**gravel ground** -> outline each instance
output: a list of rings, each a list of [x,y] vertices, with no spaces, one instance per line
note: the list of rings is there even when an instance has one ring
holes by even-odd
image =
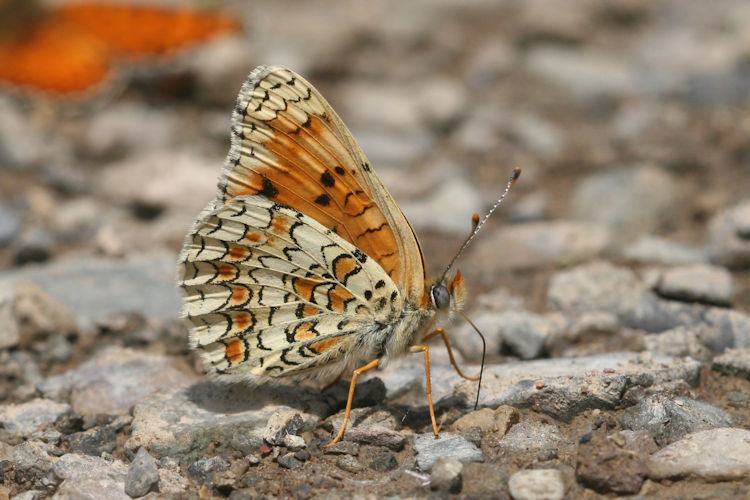
[[[258,1],[227,6],[245,23],[244,34],[209,43],[154,69],[134,71],[122,93],[92,107],[0,96],[0,498],[329,498],[594,498],[603,495],[672,498],[738,498],[750,496],[750,117],[750,4],[741,0],[569,1],[563,7],[553,0],[444,2],[301,2]],[[441,271],[470,228],[471,214],[485,210],[501,192],[514,165],[524,173],[504,205],[459,263],[469,289],[467,312],[487,338],[488,356],[476,411],[476,383],[459,378],[438,342],[432,350],[432,382],[441,435],[433,437],[424,394],[424,370],[419,356],[403,357],[359,383],[351,425],[340,444],[322,449],[342,421],[348,385],[344,380],[324,388],[311,383],[251,387],[210,382],[188,344],[174,281],[174,263],[188,224],[211,197],[229,142],[229,116],[243,77],[257,64],[284,64],[310,79],[339,111],[420,236],[429,273]],[[446,324],[461,365],[471,374],[477,372],[481,346],[467,323]]]

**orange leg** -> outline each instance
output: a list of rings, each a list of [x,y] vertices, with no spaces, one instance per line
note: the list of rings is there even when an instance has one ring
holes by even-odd
[[[378,358],[364,366],[354,370],[350,385],[344,418],[340,431],[338,433],[331,442],[322,447],[326,448],[334,444],[340,440],[344,433],[350,416],[351,408],[357,380],[359,375],[369,370],[378,366],[380,359]]]
[[[426,375],[426,392],[428,400],[430,415],[434,433],[436,437],[440,434],[438,428],[436,421],[431,391],[431,383],[429,357],[429,347],[426,345],[416,345],[410,347],[410,352],[423,352],[424,354],[425,369]]]
[[[469,376],[465,375],[459,367],[454,357],[449,339],[443,328],[437,328],[435,331],[429,334],[422,339],[423,342],[426,342],[440,334],[444,342],[449,355],[450,361],[452,365],[460,376],[468,380],[475,381],[479,379],[479,375],[475,376]]]

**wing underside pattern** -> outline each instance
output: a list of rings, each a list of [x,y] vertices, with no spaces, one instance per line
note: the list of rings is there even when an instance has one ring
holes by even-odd
[[[403,308],[403,298],[395,284],[379,264],[329,229],[293,208],[282,206],[261,196],[240,196],[202,214],[187,241],[180,258],[180,286],[184,293],[183,314],[192,324],[191,341],[216,373],[265,377],[301,374],[316,367],[344,360],[352,346],[363,345],[362,336],[381,325],[388,325]]]

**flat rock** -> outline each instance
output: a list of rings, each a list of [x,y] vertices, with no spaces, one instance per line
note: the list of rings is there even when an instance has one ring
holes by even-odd
[[[686,381],[692,385],[696,384],[701,363],[691,359],[643,356],[636,353],[622,352],[575,358],[563,358],[509,363],[486,366],[479,401],[480,406],[494,407],[505,404],[520,408],[531,408],[567,422],[582,411],[593,408],[612,409],[618,405],[626,389],[636,386],[648,387],[656,383],[681,380]],[[465,404],[473,404],[476,392],[476,383],[461,380],[455,387],[454,396]]]
[[[406,436],[397,430],[397,423],[395,419],[389,412],[370,408],[354,408],[351,413],[343,439],[359,443],[385,447],[397,451],[403,449],[406,442]],[[343,410],[325,420],[325,427],[330,428],[333,435],[338,432],[343,422]]]
[[[750,200],[746,200],[734,206],[717,213],[708,223],[709,241],[708,245],[711,262],[731,268],[746,268],[750,263],[750,233],[748,229],[750,225]]]
[[[688,356],[701,361],[709,361],[712,356],[712,352],[704,344],[701,339],[706,337],[712,333],[707,331],[709,327],[701,326],[691,328],[686,326],[681,326],[656,334],[648,334],[643,337],[643,342],[646,350],[655,355],[680,357]]]
[[[519,471],[513,474],[508,481],[508,487],[511,495],[514,500],[561,500],[565,495],[565,486],[562,474],[559,470],[553,469],[536,469]]]
[[[701,431],[691,434],[653,454],[648,462],[650,477],[654,479],[685,477],[696,477],[708,481],[723,481],[740,480],[750,475],[750,431],[736,428],[721,428]]]
[[[38,398],[27,402],[19,404],[10,404],[0,407],[0,422],[4,434],[18,438],[27,438],[44,427],[52,424],[60,418],[73,412],[69,404],[60,403],[47,399],[42,399]]]
[[[416,459],[416,463],[419,469],[428,473],[439,458],[451,458],[463,463],[472,462],[480,462],[484,460],[481,450],[473,444],[460,436],[449,432],[445,432],[436,437],[433,433],[419,434],[414,436],[414,449],[417,454]]]
[[[105,498],[117,500],[131,500],[124,490],[127,473],[127,466],[119,460],[108,461],[103,458],[68,453],[59,458],[52,468],[53,476],[62,483],[58,486],[55,496],[59,498]]]
[[[703,249],[687,245],[671,240],[651,235],[643,235],[631,243],[627,244],[621,251],[622,257],[631,262],[641,264],[657,264],[669,266],[704,263],[708,261],[708,253]]]
[[[680,205],[677,186],[674,179],[664,169],[650,165],[628,165],[588,176],[581,182],[577,184],[572,196],[569,212],[569,218],[599,223],[611,229],[618,239],[625,239],[644,233],[652,232],[667,221],[673,220],[678,214]]]
[[[14,447],[8,459],[13,465],[16,481],[21,482],[28,481],[33,483],[46,475],[53,465],[53,459],[45,450],[43,444],[38,442],[26,441]]]
[[[572,444],[564,439],[556,426],[529,420],[525,420],[513,426],[510,430],[497,444],[498,448],[510,454],[516,460],[528,463],[550,460],[558,456],[560,450],[572,448]]]
[[[750,380],[750,348],[738,348],[728,350],[723,354],[713,359],[713,369],[729,375],[733,375],[745,378]]]
[[[626,314],[635,307],[650,293],[647,288],[630,269],[619,267],[605,261],[599,261],[581,265],[568,270],[557,272],[551,278],[547,293],[547,303],[549,308],[569,312],[597,311],[608,312],[621,316]]]
[[[549,222],[530,222],[502,228],[482,238],[472,255],[482,263],[483,268],[488,272],[503,270],[526,269],[568,264],[588,260],[599,255],[610,245],[611,237],[606,227],[600,224],[582,221],[562,221]]]
[[[30,266],[0,273],[0,288],[9,286],[7,282],[30,281],[37,284],[56,299],[69,308],[78,326],[83,329],[94,327],[95,321],[119,312],[136,311],[147,317],[171,320],[179,316],[180,298],[174,283],[175,267],[175,255],[170,254],[141,256],[122,260],[113,260],[98,258],[70,258],[58,259],[48,265]]]
[[[269,420],[276,412],[297,410],[304,421],[301,431],[314,429],[320,419],[330,410],[320,403],[320,392],[309,388],[292,386],[278,386],[266,385],[254,388],[242,383],[233,384],[205,381],[186,388],[155,394],[137,403],[134,407],[131,438],[125,444],[126,448],[134,451],[143,446],[156,458],[168,456],[176,458],[182,463],[190,463],[201,456],[213,441],[231,443],[235,435],[256,436],[258,445]]]
[[[99,352],[91,359],[80,366],[63,374],[43,380],[36,386],[40,392],[50,398],[69,400],[75,411],[81,415],[110,414],[121,414],[129,412],[133,405],[142,399],[158,391],[183,387],[195,380],[174,368],[171,361],[168,357],[120,347],[108,347]]]
[[[704,264],[695,265],[674,267],[663,271],[658,278],[655,289],[658,294],[666,298],[690,302],[698,302],[713,305],[730,306],[733,287],[731,274],[726,268]]]
[[[620,423],[625,429],[636,430],[646,430],[653,436],[657,443],[664,445],[674,442],[691,433],[708,429],[734,426],[735,422],[731,415],[719,408],[704,402],[684,397],[672,398],[656,395],[646,399],[624,411],[619,418]]]

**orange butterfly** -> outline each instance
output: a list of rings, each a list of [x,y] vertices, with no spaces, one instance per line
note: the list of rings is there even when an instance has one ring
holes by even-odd
[[[232,119],[232,144],[220,178],[218,195],[197,218],[185,241],[178,266],[179,284],[183,292],[183,314],[192,325],[191,342],[214,374],[260,382],[270,378],[338,375],[354,367],[343,425],[331,444],[341,439],[347,424],[358,375],[394,357],[410,352],[423,353],[426,370],[426,388],[433,431],[438,434],[431,393],[427,340],[441,335],[457,373],[468,379],[455,363],[445,331],[431,328],[437,314],[461,311],[465,295],[464,280],[458,271],[448,280],[455,258],[437,280],[427,282],[422,252],[413,229],[368,162],[365,155],[334,110],[310,83],[285,67],[260,67],[253,71],[239,93]],[[462,251],[498,205],[499,200],[465,241]],[[516,169],[505,193],[521,172]]]
[[[235,20],[221,13],[184,7],[172,8],[146,5],[102,4],[91,2],[69,3],[45,11],[38,3],[24,0],[6,0],[0,7],[0,71],[0,81],[30,92],[55,96],[78,97],[90,95],[100,89],[116,75],[118,63],[152,60],[169,55],[172,51],[205,41],[215,36],[238,31],[241,27]]]

